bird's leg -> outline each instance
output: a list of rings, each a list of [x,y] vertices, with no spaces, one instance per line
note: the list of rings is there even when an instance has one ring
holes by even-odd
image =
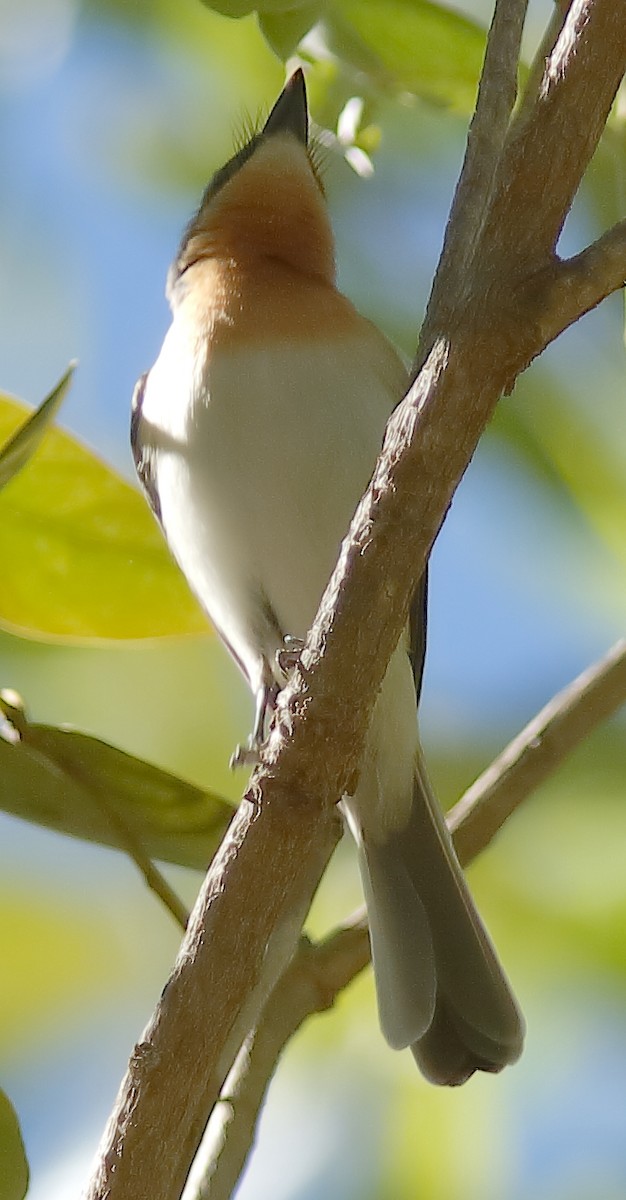
[[[255,764],[259,761],[260,751],[265,739],[267,721],[275,709],[280,687],[266,667],[260,684],[255,693],[256,701],[253,729],[246,743],[237,745],[229,763],[231,769]],[[293,668],[299,664],[301,654],[305,644],[304,640],[290,635],[285,635],[283,647],[275,653],[275,659],[278,669],[285,678]]]
[[[281,673],[286,677],[292,669],[299,665],[301,655],[305,645],[305,640],[289,635],[285,635],[283,648],[276,652],[276,662]]]
[[[262,681],[255,694],[255,716],[252,731],[245,745],[238,744],[230,759],[229,765],[231,770],[248,765],[254,765],[259,761],[260,751],[265,738],[266,719],[274,711],[279,688],[275,681],[270,678]]]

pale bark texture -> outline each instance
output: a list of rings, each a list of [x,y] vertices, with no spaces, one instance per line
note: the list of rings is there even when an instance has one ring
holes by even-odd
[[[515,46],[525,5],[511,0],[494,17],[479,109],[420,343],[414,384],[390,421],[383,449],[370,486],[359,506],[302,657],[302,663],[281,695],[277,716],[260,765],[201,891],[179,954],[153,1018],[135,1050],[106,1131],[86,1196],[91,1200],[178,1200],[206,1122],[246,1033],[257,1025],[267,994],[280,975],[297,940],[300,923],[339,833],[333,807],[342,793],[353,789],[370,713],[389,660],[405,622],[410,599],[454,493],[500,396],[511,389],[517,376],[561,330],[623,282],[626,272],[623,230],[618,227],[571,263],[559,261],[555,246],[577,188],[600,137],[626,66],[625,4],[611,0],[572,0],[547,61],[537,73],[534,96],[508,124],[506,118],[514,94]],[[464,184],[466,175],[479,181],[480,208]],[[485,122],[494,110],[494,138],[485,137]],[[513,38],[503,10],[517,23]],[[498,87],[489,86],[494,71],[500,72]],[[504,87],[504,114],[496,99]]]

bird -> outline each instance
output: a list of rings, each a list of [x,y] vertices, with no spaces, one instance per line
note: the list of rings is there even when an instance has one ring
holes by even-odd
[[[256,698],[254,725],[248,744],[237,749],[235,762],[253,761],[261,746],[285,675],[285,646],[304,643],[357,505],[372,475],[389,417],[408,387],[407,367],[389,340],[337,288],[333,229],[312,142],[304,74],[300,68],[291,75],[265,122],[212,177],[183,236],[166,283],[172,321],[155,364],[136,384],[131,413],[131,442],[138,475],[175,559]],[[410,1048],[422,1074],[434,1084],[463,1084],[477,1070],[496,1073],[521,1055],[524,1019],[474,904],[428,778],[419,738],[417,708],[425,652],[427,579],[425,573],[415,593],[406,630],[393,654],[374,705],[356,789],[340,806],[356,843],[366,903],[380,1025],[391,1048]]]

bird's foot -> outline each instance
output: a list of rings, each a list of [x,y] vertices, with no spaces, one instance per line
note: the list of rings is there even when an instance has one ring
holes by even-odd
[[[284,646],[276,652],[276,661],[279,668],[283,675],[287,676],[291,670],[298,666],[300,662],[300,658],[305,645],[305,640],[289,635],[285,635],[284,640]]]
[[[229,765],[231,770],[247,766],[254,766],[259,763],[269,717],[274,710],[279,689],[278,685],[273,681],[263,683],[257,691],[255,717],[253,729],[246,743],[237,745],[230,759]]]
[[[245,744],[238,744],[231,756],[229,762],[229,769],[234,770],[247,766],[254,766],[259,762],[261,745],[259,741],[251,736]]]

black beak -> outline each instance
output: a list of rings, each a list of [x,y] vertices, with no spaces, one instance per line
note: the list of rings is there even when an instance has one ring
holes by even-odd
[[[308,113],[306,89],[303,71],[299,68],[291,77],[282,91],[270,113],[263,130],[263,136],[269,136],[279,133],[292,133],[306,147],[308,138]]]

